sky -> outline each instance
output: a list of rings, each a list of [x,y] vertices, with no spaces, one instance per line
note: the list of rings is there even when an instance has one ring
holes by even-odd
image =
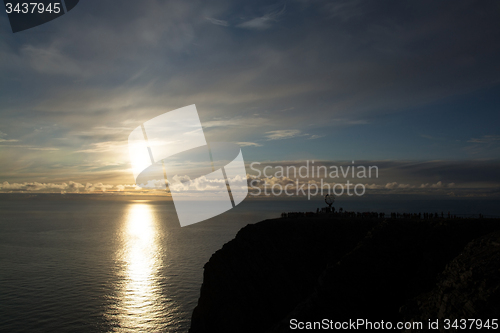
[[[136,1],[82,0],[71,12],[51,22],[22,32],[12,33],[6,13],[0,16],[0,191],[25,190],[121,190],[134,184],[127,148],[127,138],[131,131],[142,123],[160,114],[195,103],[207,141],[225,141],[240,144],[247,167],[253,162],[269,165],[300,165],[309,160],[328,165],[351,163],[380,166],[380,179],[374,180],[373,188],[397,189],[442,188],[449,194],[452,187],[463,190],[464,195],[498,195],[500,191],[500,109],[500,3],[493,1],[326,1],[320,0],[256,1]]]

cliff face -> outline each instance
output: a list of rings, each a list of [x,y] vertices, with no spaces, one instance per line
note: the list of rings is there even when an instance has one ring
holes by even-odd
[[[447,221],[433,222],[427,221],[364,219],[331,220],[326,218],[311,217],[305,218],[269,220],[243,228],[235,238],[214,254],[205,266],[204,279],[198,304],[193,313],[190,333],[214,332],[289,332],[289,319],[293,318],[303,321],[312,321],[327,318],[334,320],[354,318],[393,320],[404,319],[399,308],[420,295],[430,292],[436,285],[436,279],[450,261],[459,254],[468,242],[497,228],[498,221],[475,220]],[[405,317],[418,317],[420,312],[411,313],[407,311]]]
[[[404,319],[424,321],[430,318],[439,318],[442,325],[444,319],[448,319],[452,322],[457,319],[480,319],[484,321],[496,318],[500,315],[500,231],[497,231],[471,241],[460,254],[449,263],[438,278],[438,282],[431,292],[419,296],[409,301],[403,309]],[[442,333],[449,331],[440,325],[439,329]]]
[[[240,230],[235,239],[224,245],[222,249],[216,252],[205,266],[203,283],[198,304],[193,313],[191,332],[262,332],[264,328],[269,328],[293,309],[295,305],[312,292],[319,276],[329,261],[340,259],[343,254],[351,250],[376,223],[368,220],[355,224],[346,221],[335,223],[330,221],[313,219],[279,219],[266,221],[253,225],[249,225]]]

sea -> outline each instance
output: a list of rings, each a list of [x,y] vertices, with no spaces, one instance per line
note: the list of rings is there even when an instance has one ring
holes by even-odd
[[[236,207],[214,218],[185,227],[180,227],[173,203],[165,198],[92,195],[29,194],[0,194],[0,332],[185,332],[189,330],[191,315],[198,299],[203,277],[203,267],[212,254],[233,238],[243,226],[271,218],[279,218],[282,212],[313,211],[326,205],[322,198],[306,199],[297,198],[293,199],[249,198]],[[449,212],[464,216],[481,213],[491,217],[500,215],[500,201],[496,199],[487,200],[455,199],[438,200],[415,198],[361,198],[338,199],[334,206],[350,211],[407,212]]]

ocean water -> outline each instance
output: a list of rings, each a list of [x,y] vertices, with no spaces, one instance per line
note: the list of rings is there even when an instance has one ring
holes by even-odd
[[[204,222],[180,228],[172,202],[146,199],[105,199],[88,196],[39,195],[34,197],[0,195],[0,332],[187,332],[192,311],[196,305],[203,276],[203,266],[213,253],[234,237],[239,229],[248,224],[279,216],[283,211],[313,211],[324,205],[321,198],[310,200],[247,200],[232,210]],[[473,213],[498,214],[498,201],[443,201],[438,204],[433,200],[421,201],[386,201],[366,198],[341,202],[345,210],[400,211],[443,209],[458,214]]]
[[[224,214],[204,222],[180,228],[172,202],[141,200],[122,201],[81,199],[40,195],[32,198],[2,196],[0,203],[0,332],[184,332],[188,330],[192,311],[196,304],[202,280],[203,266],[214,252],[234,237],[239,229],[246,225],[266,218],[279,217],[279,212],[274,205],[260,202],[247,202]]]

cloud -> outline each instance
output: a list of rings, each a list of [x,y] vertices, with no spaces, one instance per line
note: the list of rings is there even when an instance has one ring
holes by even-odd
[[[102,183],[93,184],[89,183],[88,182],[85,186],[85,191],[90,192],[99,191],[104,192],[115,187],[112,185],[106,185]]]
[[[78,192],[80,188],[84,187],[82,184],[71,181],[70,182],[57,184],[58,183],[44,183],[36,182],[14,183],[4,182],[0,184],[0,191],[9,191],[16,190],[29,191],[46,192],[51,193],[55,191],[56,192],[63,190],[71,192]]]
[[[266,138],[269,140],[277,140],[288,139],[296,137],[301,136],[303,135],[301,131],[299,130],[274,130],[276,131],[272,131],[266,132]]]
[[[132,176],[124,166],[128,161],[126,139],[130,129],[166,111],[196,103],[209,141],[248,142],[254,147],[266,141],[291,138],[316,139],[321,135],[333,133],[332,126],[368,125],[349,136],[337,136],[338,148],[350,151],[334,156],[375,156],[378,152],[370,152],[370,138],[388,138],[397,145],[403,145],[404,136],[396,133],[410,113],[422,112],[421,125],[447,123],[426,118],[427,106],[440,101],[452,101],[493,86],[499,77],[497,40],[498,30],[497,5],[492,2],[460,2],[452,13],[433,3],[393,4],[390,11],[372,1],[291,1],[285,6],[270,8],[262,2],[153,1],[141,2],[123,0],[123,9],[119,13],[111,2],[103,2],[98,13],[90,6],[79,6],[71,20],[57,20],[45,25],[44,33],[7,34],[0,41],[0,76],[8,79],[0,81],[0,129],[15,137],[1,136],[0,177],[18,182],[36,179],[58,181],[61,174],[92,182],[113,180],[117,183],[127,183]],[[442,182],[497,184],[491,166],[468,163],[405,163],[387,165],[391,177],[382,183],[415,184]],[[483,146],[484,157],[495,158],[499,152],[487,147],[498,140],[478,134],[464,134],[473,146]],[[305,142],[316,149],[310,155],[327,158],[333,141]],[[285,157],[283,151],[270,151],[267,144],[254,158],[278,160]],[[393,144],[380,149],[384,157],[397,158],[399,153],[389,151]],[[231,27],[241,24],[240,29],[211,29],[210,23]],[[439,156],[429,144],[430,156],[411,155],[415,159]],[[262,34],[248,33],[243,29],[266,30]],[[418,145],[409,145],[407,151],[422,151]],[[451,158],[464,158],[462,149]],[[21,140],[24,145],[6,147]],[[452,126],[444,126],[443,131],[453,131]],[[297,132],[279,132],[283,127]],[[376,125],[386,122],[386,130]],[[81,152],[97,154],[71,154],[67,152]],[[103,168],[110,163],[121,166]],[[42,125],[44,131],[33,131]]]
[[[237,142],[238,145],[242,147],[260,147],[263,145],[258,143],[252,142]]]
[[[269,122],[269,120],[265,118],[261,117],[257,117],[245,117],[226,119],[216,119],[202,122],[203,128],[224,127],[236,126],[241,127],[250,127],[261,126]]]
[[[124,191],[126,187],[123,185],[117,185],[116,187],[117,191]]]
[[[355,182],[363,182],[372,189],[397,189],[401,190],[418,189],[445,189],[451,187],[465,189],[500,189],[500,175],[498,171],[500,164],[500,160],[452,161],[397,161],[387,160],[379,161],[359,160],[354,163],[350,161],[333,161],[309,160],[308,164],[304,161],[288,161],[255,163],[247,167],[247,170],[253,170],[252,174],[258,175],[259,170],[263,176],[263,168],[269,165],[266,175],[274,175],[282,168],[289,177],[296,177],[300,168],[306,169],[309,164],[309,175],[312,175],[312,168],[315,168],[315,179],[324,178],[334,181],[339,178],[332,178],[332,170],[338,169],[338,175],[340,179],[344,178],[341,168],[345,171],[347,167],[356,166],[354,179],[350,168],[346,173],[345,178]],[[360,165],[367,168],[376,166],[367,178],[361,178],[356,175]],[[324,167],[327,171],[325,178]],[[369,184],[367,179],[371,179]]]
[[[345,188],[353,188],[362,184],[368,190],[377,191],[373,193],[391,194],[415,194],[428,195],[439,194],[443,195],[440,189],[455,187],[454,183],[446,184],[440,181],[434,184],[422,184],[421,186],[404,183],[400,183],[396,182],[364,184],[361,179],[349,181],[348,183],[345,179],[341,180],[329,178],[298,178],[283,176],[268,175],[268,177],[261,175],[247,174],[248,186],[254,191],[267,189],[268,193],[273,186],[277,186],[282,189],[286,186],[292,191],[298,188],[305,187],[307,189],[309,185],[314,185],[325,190],[332,189],[339,185]],[[458,191],[463,194],[468,192],[467,188],[462,188]]]
[[[105,141],[107,142],[102,142],[92,143],[89,148],[76,151],[76,152],[85,153],[103,153],[113,151],[124,151],[128,149],[128,143],[125,141]]]
[[[12,183],[6,182],[0,183],[0,192],[26,192],[49,193],[60,193],[62,190],[65,193],[83,193],[106,192],[131,192],[135,193],[139,192],[143,192],[143,190],[134,184],[130,185],[117,185],[98,183],[89,183],[84,184],[72,181],[57,183],[25,182],[21,183]]]
[[[385,186],[386,189],[392,189],[397,188],[397,182],[393,182],[391,183],[387,183]]]
[[[500,143],[500,135],[485,135],[479,138],[472,138],[466,142],[474,143],[485,144],[487,144]]]
[[[363,16],[363,1],[359,0],[342,0],[340,1],[334,1],[336,2],[329,1],[325,4],[324,8],[330,13],[331,17],[336,18],[334,19],[339,19],[345,22]]]
[[[278,18],[284,14],[286,7],[285,5],[281,10],[277,11],[273,11],[266,14],[262,16],[253,18],[237,25],[237,27],[246,29],[255,30],[266,30],[272,27],[273,24],[278,21]]]
[[[442,181],[438,181],[437,183],[431,184],[427,183],[423,184],[420,185],[420,188],[441,188],[449,186],[447,184],[443,184]],[[454,186],[454,184],[455,183],[452,183],[453,185],[450,186]]]
[[[28,147],[27,149],[31,150],[44,151],[58,151],[59,149],[60,148],[48,147]]]
[[[205,122],[201,125],[205,128],[218,127],[234,126],[237,125],[241,125],[241,122],[243,122],[239,119],[234,119],[226,120],[228,119],[224,120],[214,120]]]
[[[8,182],[3,182],[3,184],[0,184],[0,190],[15,190],[26,189],[26,183],[22,184],[16,183],[11,184]]]
[[[411,189],[415,189],[417,186],[409,184],[404,184],[396,182],[390,182],[385,184],[364,184],[364,185],[367,189],[374,190],[400,190]]]
[[[257,30],[265,30],[270,28],[275,20],[269,17],[265,16],[261,17],[258,17],[237,25],[237,27],[248,29]]]
[[[267,140],[278,140],[289,139],[297,137],[306,137],[306,139],[311,140],[317,139],[326,136],[324,135],[313,135],[306,133],[302,133],[302,131],[300,130],[274,130],[276,131],[271,131],[264,133],[266,134],[265,136]]]
[[[467,141],[470,144],[462,148],[464,151],[473,156],[487,155],[498,156],[500,152],[500,135],[484,135],[478,138],[472,138]]]
[[[442,182],[440,181],[436,182],[438,183],[432,184],[431,183],[431,188],[442,188],[444,186]]]
[[[3,139],[5,138],[2,138],[7,136],[7,134],[1,131],[0,132],[0,143],[17,142],[19,141],[15,139]]]
[[[79,76],[84,74],[84,72],[74,60],[62,54],[62,52],[53,45],[46,48],[36,47],[32,45],[26,45],[21,50],[22,57],[25,59],[27,64],[30,64],[35,71],[45,74],[67,75],[72,76],[77,75]]]
[[[50,147],[39,147],[27,145],[0,145],[0,147],[13,148],[24,148],[29,150],[42,151],[58,151],[59,149],[60,148]],[[11,140],[1,141],[0,139],[0,142],[15,142],[18,140]]]
[[[213,18],[209,17],[206,17],[207,20],[211,23],[217,25],[226,27],[229,26],[229,23],[226,21]]]
[[[268,188],[268,192],[273,186],[286,187],[292,192],[303,186],[307,189],[309,185],[315,185],[320,189],[322,183],[324,189],[332,188],[336,185],[353,188],[357,184],[363,184],[367,190],[382,194],[411,194],[432,195],[437,194],[448,195],[447,189],[454,189],[453,196],[480,196],[496,195],[487,188],[459,186],[453,183],[445,183],[441,181],[434,183],[426,183],[419,186],[407,183],[392,182],[382,183],[362,183],[363,179],[353,180],[348,185],[346,179],[318,178],[309,178],[278,176],[271,173],[266,176],[262,175],[248,174],[244,177],[236,177],[230,180],[232,184],[236,184],[236,188],[245,189],[246,183],[252,191]],[[106,192],[110,194],[128,194],[169,193],[164,191],[164,180],[160,179],[155,187],[153,183],[139,184],[143,186],[122,184],[114,185],[100,182],[96,183],[88,182],[84,185],[78,182],[71,181],[59,183],[23,182],[25,183],[7,182],[0,183],[0,192],[6,193],[15,192],[60,193],[99,193]],[[226,189],[225,179],[216,179],[201,177],[189,183],[190,178],[186,176],[181,177],[176,175],[169,182],[169,191],[186,193],[203,191],[212,192],[222,191]]]
[[[119,135],[128,134],[135,128],[131,126],[118,126],[119,124],[114,125],[116,126],[103,125],[95,126],[90,129],[91,130],[80,131],[79,134],[81,135],[96,136],[100,136]]]

